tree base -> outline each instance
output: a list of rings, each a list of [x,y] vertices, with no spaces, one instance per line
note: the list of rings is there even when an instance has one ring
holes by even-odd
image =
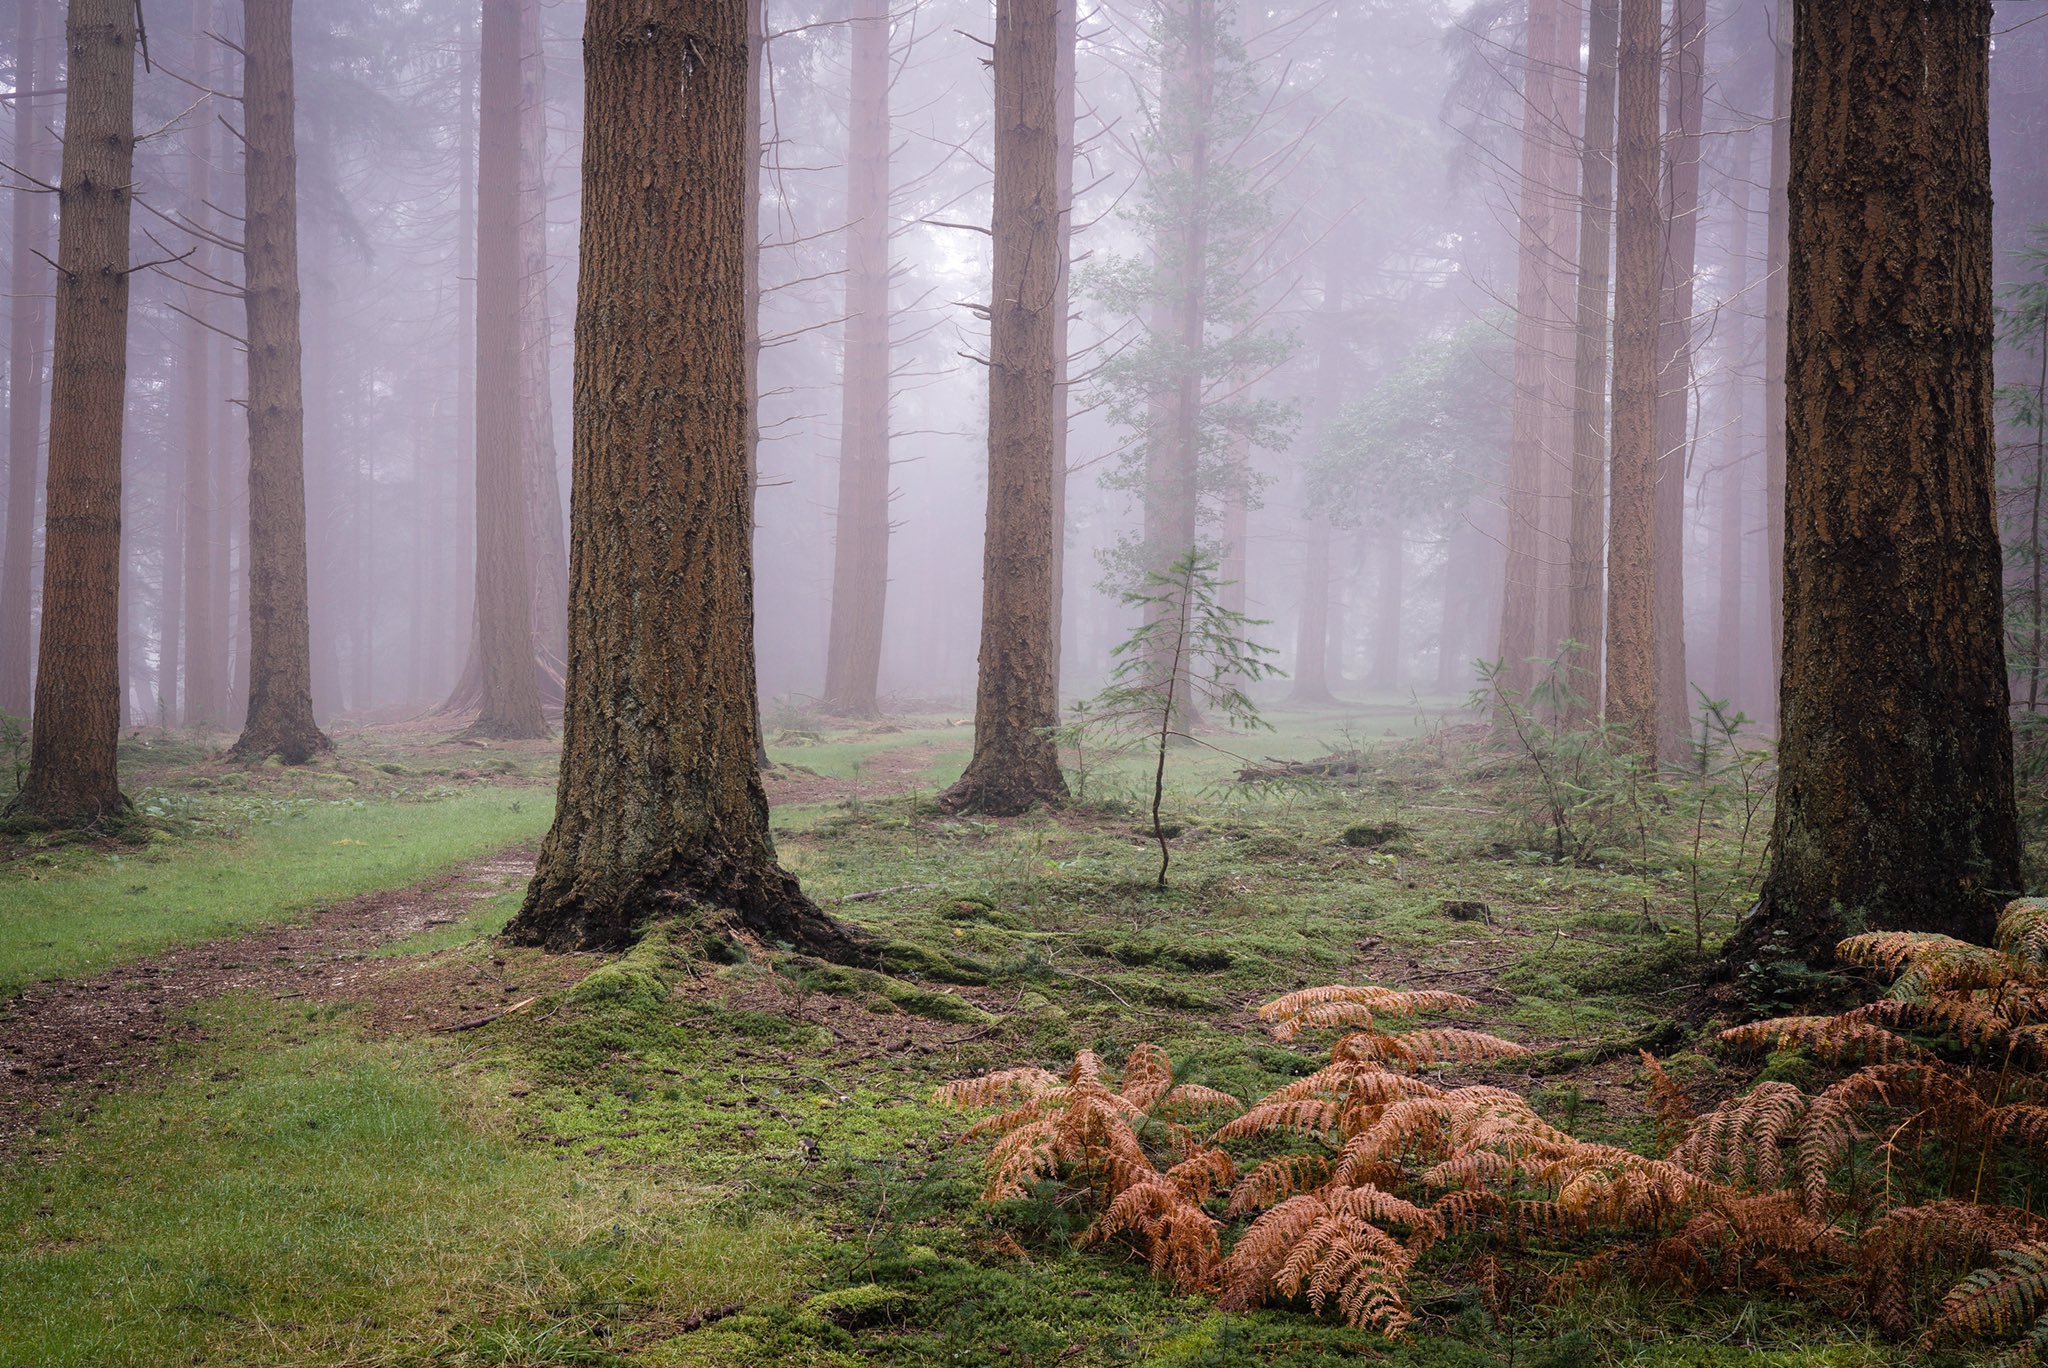
[[[638,940],[652,924],[707,912],[730,919],[766,942],[783,944],[837,964],[872,968],[882,961],[881,943],[829,916],[804,894],[796,878],[772,863],[765,869],[735,869],[713,860],[688,871],[673,866],[666,875],[642,880],[622,895],[598,901],[574,892],[572,883],[558,895],[537,877],[520,911],[504,934],[514,944],[537,946],[556,953],[623,949]]]
[[[547,740],[554,734],[543,720],[529,724],[510,719],[480,716],[453,738],[460,741],[491,740],[502,741]]]
[[[287,765],[303,765],[320,755],[333,751],[333,742],[314,726],[308,730],[296,730],[271,734],[260,734],[245,729],[227,754],[231,761],[247,764],[258,764],[274,756]]]
[[[112,797],[91,803],[39,797],[31,786],[23,788],[0,812],[0,834],[19,836],[64,832],[103,836],[121,840],[138,840],[146,838],[146,824],[138,823],[134,806],[124,793],[115,792]]]
[[[1020,768],[1005,768],[1001,774],[979,773],[971,765],[967,773],[936,798],[937,805],[948,814],[999,817],[1021,816],[1039,807],[1060,807],[1071,797],[1056,768],[1050,778],[1029,774]]]

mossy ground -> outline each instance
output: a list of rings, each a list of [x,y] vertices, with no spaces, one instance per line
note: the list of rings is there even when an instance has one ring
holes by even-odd
[[[816,732],[776,758],[824,771],[846,756],[917,781],[777,809],[781,853],[821,903],[903,948],[882,973],[848,973],[759,945],[733,954],[678,926],[527,1010],[460,1036],[386,1036],[354,1010],[232,1000],[207,1011],[169,1089],[120,1097],[10,1174],[0,1204],[0,1363],[870,1364],[1197,1365],[1880,1365],[1904,1358],[1814,1302],[1661,1299],[1607,1290],[1493,1319],[1453,1261],[1433,1262],[1416,1289],[1423,1321],[1399,1346],[1288,1310],[1233,1317],[1169,1293],[1123,1252],[1071,1247],[1087,1217],[1057,1197],[984,1206],[977,1150],[953,1143],[963,1119],[930,1104],[935,1084],[994,1067],[1161,1044],[1187,1079],[1253,1097],[1314,1066],[1315,1046],[1276,1046],[1251,1016],[1261,1000],[1312,982],[1369,981],[1458,989],[1484,1004],[1470,1022],[1537,1047],[1523,1078],[1549,1116],[1588,1136],[1646,1142],[1634,1048],[1650,1042],[1705,1094],[1727,1085],[1723,1062],[1684,1020],[1700,984],[1688,877],[1637,861],[1568,869],[1536,856],[1524,796],[1493,761],[1394,701],[1350,714],[1292,714],[1239,750],[1290,759],[1367,746],[1368,764],[1341,784],[1240,789],[1229,757],[1175,756],[1175,872],[1162,892],[1128,764],[1091,773],[1090,804],[1004,823],[947,818],[927,801],[966,755],[937,724],[893,734]],[[482,958],[511,903],[501,898],[390,951],[398,966]],[[1733,908],[1710,909],[1709,945],[1732,925]]]

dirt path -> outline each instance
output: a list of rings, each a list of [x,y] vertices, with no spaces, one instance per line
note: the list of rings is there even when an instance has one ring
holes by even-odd
[[[90,1114],[99,1093],[147,1084],[165,1069],[166,1046],[178,1036],[178,1014],[201,1001],[233,991],[262,992],[281,999],[366,1001],[373,1024],[424,1029],[453,1025],[511,1004],[562,977],[562,968],[536,956],[441,958],[422,970],[416,960],[367,957],[374,948],[459,919],[476,904],[532,874],[534,851],[515,849],[466,864],[419,885],[361,896],[264,931],[208,942],[136,961],[92,978],[39,984],[0,1005],[0,1161],[31,1146],[45,1116]]]

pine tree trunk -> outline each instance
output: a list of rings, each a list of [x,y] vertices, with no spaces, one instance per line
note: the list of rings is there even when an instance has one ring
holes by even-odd
[[[185,319],[179,361],[184,394],[184,498],[185,726],[202,731],[218,730],[227,724],[225,689],[226,646],[214,583],[224,577],[225,527],[215,413],[211,294],[198,286],[184,290]],[[202,223],[210,199],[214,120],[195,117],[186,128],[186,212]],[[192,78],[211,86],[214,82],[213,0],[193,0],[191,27]],[[191,266],[197,271],[219,274],[211,245],[201,239],[193,241]]]
[[[1692,694],[1686,657],[1684,577],[1686,482],[1692,449],[1689,431],[1693,397],[1692,323],[1700,198],[1701,127],[1704,93],[1705,0],[1673,0],[1673,40],[1667,47],[1662,285],[1658,326],[1658,366],[1656,525],[1656,611],[1659,730],[1663,759],[1684,761],[1691,728]]]
[[[1369,677],[1373,688],[1383,692],[1399,690],[1404,684],[1402,637],[1404,603],[1405,551],[1402,533],[1398,525],[1388,525],[1381,529],[1378,540],[1379,562],[1372,662]]]
[[[1792,957],[1825,965],[1838,935],[1861,929],[1912,929],[1986,941],[2002,901],[2020,891],[1995,490],[1991,185],[1988,126],[1991,0],[1905,5],[1892,0],[1799,0],[1790,158],[1786,613],[1774,857],[1758,907],[1727,950],[1735,966]]]
[[[249,548],[247,586],[250,639],[247,721],[231,753],[245,762],[276,755],[287,763],[302,763],[331,746],[314,721],[311,691],[299,275],[297,256],[296,167],[290,0],[244,0],[245,298],[248,369],[248,428]]]
[[[1056,380],[1055,312],[1060,306],[1060,220],[1064,215],[1057,184],[1059,0],[998,0],[993,52],[995,119],[991,341],[989,376],[989,484],[985,530],[982,620],[973,755],[962,777],[939,800],[948,810],[1012,816],[1067,796],[1052,731],[1059,724],[1056,667],[1057,614],[1053,570],[1058,554],[1055,489],[1063,472],[1056,467],[1055,431],[1063,417]]]
[[[548,735],[538,689],[529,552],[527,433],[522,426],[520,301],[524,286],[519,247],[520,0],[483,0],[480,27],[477,226],[477,364],[475,420],[477,540],[475,587],[481,692],[479,711],[466,736],[529,740]]]
[[[31,709],[32,654],[31,607],[37,492],[41,444],[42,376],[38,355],[48,335],[41,262],[36,253],[47,245],[49,202],[44,194],[18,191],[12,195],[10,233],[8,491],[3,556],[0,560],[0,712],[26,719]],[[37,61],[42,0],[17,0],[14,46],[17,89],[23,93],[12,103],[15,165],[23,178],[45,178],[42,127],[48,112],[26,95],[44,78]]]
[[[519,199],[518,210],[521,450],[524,455],[532,598],[532,638],[541,669],[540,685],[544,699],[558,699],[566,655],[567,556],[553,404],[553,330],[549,288],[551,276],[547,229],[547,108],[545,58],[540,0],[519,0]]]
[[[871,718],[879,713],[879,678],[888,577],[890,473],[890,113],[890,12],[887,0],[854,0],[849,118],[846,314],[842,383],[842,424],[832,599],[823,705],[830,714]]]
[[[1730,340],[1721,387],[1721,433],[1716,548],[1718,576],[1715,649],[1713,661],[1714,695],[1740,705],[1746,637],[1742,610],[1745,495],[1748,458],[1744,369],[1746,321],[1739,313],[1750,279],[1750,179],[1753,159],[1747,139],[1734,147],[1727,191],[1733,218],[1728,251],[1726,308]]]
[[[1061,680],[1068,639],[1075,634],[1065,607],[1070,368],[1070,318],[1072,306],[1073,168],[1075,153],[1077,86],[1076,80],[1077,0],[1063,0],[1060,6],[1056,78],[1057,147],[1055,167],[1060,269],[1055,298],[1054,337],[1056,402],[1054,441],[1054,545],[1053,596],[1055,622],[1053,674],[1056,688]]]
[[[1569,722],[1580,725],[1599,712],[1603,666],[1604,606],[1604,527],[1607,449],[1608,294],[1612,278],[1616,73],[1619,51],[1620,0],[1592,0],[1589,25],[1589,57],[1581,170],[1581,205],[1574,373],[1569,607],[1566,635],[1580,647],[1570,663],[1573,701],[1566,714]]]
[[[1658,221],[1659,146],[1658,91],[1661,37],[1661,0],[1622,0],[1618,69],[1617,180],[1612,402],[1613,406],[1609,517],[1605,719],[1622,731],[1639,754],[1652,760],[1659,754],[1657,694],[1659,642],[1656,624],[1657,338],[1662,238]]]
[[[562,949],[622,945],[654,919],[705,906],[733,914],[758,934],[847,960],[866,957],[861,940],[819,912],[775,861],[757,753],[745,365],[747,38],[744,12],[726,0],[592,0],[586,16],[583,211],[575,348],[569,676],[557,811],[532,887],[509,933],[517,940]]]
[[[123,708],[120,648],[122,448],[128,309],[128,237],[132,195],[135,10],[129,0],[71,0],[66,22],[67,69],[58,245],[43,600],[28,773],[9,810],[12,817],[54,826],[85,826],[126,812],[115,759]]]
[[[1790,175],[1793,50],[1793,0],[1776,0],[1769,212],[1766,303],[1766,354],[1764,383],[1766,542],[1768,625],[1773,702],[1782,673],[1787,413],[1786,396],[1789,224],[1788,184]]]
[[[1535,658],[1554,652],[1557,642],[1543,640],[1558,563],[1566,548],[1553,546],[1547,533],[1555,519],[1544,503],[1555,453],[1550,447],[1557,357],[1570,354],[1566,339],[1570,326],[1557,265],[1567,241],[1568,166],[1563,145],[1572,121],[1567,116],[1569,85],[1562,73],[1576,68],[1577,25],[1566,20],[1578,10],[1561,0],[1529,0],[1523,87],[1513,394],[1507,496],[1508,530],[1499,647],[1505,667],[1501,682],[1512,696],[1527,697],[1535,682]]]
[[[748,399],[746,438],[750,520],[749,543],[751,549],[758,523],[760,484],[760,363],[763,350],[760,321],[763,240],[760,221],[764,182],[765,73],[769,58],[766,28],[766,0],[746,0],[748,61],[746,98],[749,111],[746,153],[749,181],[744,230],[746,247],[745,312],[745,389]],[[772,768],[760,719],[758,691],[754,700],[757,768],[765,771]]]
[[[1335,701],[1330,688],[1328,649],[1331,583],[1330,526],[1326,512],[1318,506],[1304,472],[1300,480],[1300,519],[1304,526],[1303,579],[1290,700],[1317,706]],[[1343,322],[1344,286],[1342,249],[1330,242],[1323,249],[1322,296],[1317,314],[1316,390],[1314,420],[1318,434],[1327,434],[1341,410],[1348,370]]]

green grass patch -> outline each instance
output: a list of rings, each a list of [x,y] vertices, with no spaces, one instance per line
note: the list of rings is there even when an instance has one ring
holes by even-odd
[[[303,911],[363,893],[413,884],[452,866],[543,835],[552,817],[553,797],[543,792],[482,788],[425,801],[262,800],[236,816],[238,834],[231,841],[161,838],[139,850],[72,850],[20,859],[0,874],[0,998],[38,980],[85,975],[162,950],[285,921]]]
[[[368,1044],[315,1008],[298,1012],[228,1001],[206,1013],[209,1045],[163,1093],[118,1098],[93,1122],[63,1135],[55,1162],[20,1161],[0,1192],[0,1363],[48,1367],[183,1363],[613,1363],[638,1342],[661,1340],[690,1315],[733,1303],[772,1304],[786,1294],[799,1235],[787,1222],[766,1216],[732,1225],[707,1206],[685,1206],[642,1177],[597,1172],[557,1153],[516,1143],[498,1080],[456,1081],[440,1068],[451,1047]]]

